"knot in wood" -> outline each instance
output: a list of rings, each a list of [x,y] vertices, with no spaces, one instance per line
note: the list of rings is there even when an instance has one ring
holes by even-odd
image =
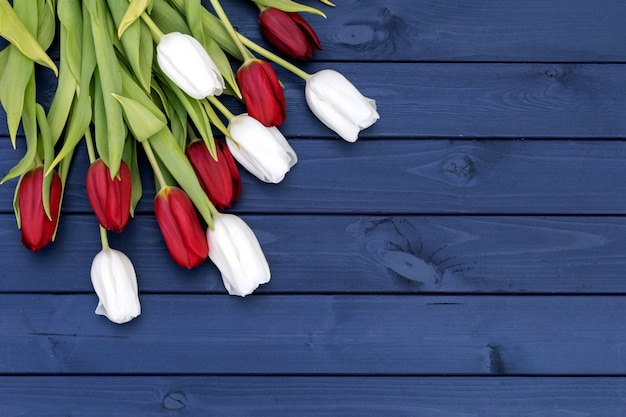
[[[455,185],[466,185],[475,177],[477,168],[475,163],[471,157],[467,155],[460,155],[452,155],[444,160],[441,166],[441,171],[448,183]]]
[[[187,398],[183,393],[179,392],[169,392],[163,399],[162,405],[164,409],[173,410],[180,410],[186,408],[187,404]]]

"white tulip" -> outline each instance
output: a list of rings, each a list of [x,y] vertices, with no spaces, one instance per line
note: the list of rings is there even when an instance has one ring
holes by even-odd
[[[375,123],[380,117],[376,109],[375,100],[363,96],[352,83],[337,71],[326,69],[311,75],[306,82],[305,93],[306,102],[313,113],[322,123],[335,132],[346,141],[353,142],[357,140],[359,132]]]
[[[233,117],[230,121],[228,128],[233,139],[227,138],[227,145],[233,156],[245,169],[261,180],[268,183],[278,183],[282,181],[289,170],[297,161],[297,155],[280,131],[275,127],[267,127],[252,117],[245,113]]]
[[[91,280],[99,301],[95,314],[104,315],[113,322],[120,324],[125,323],[140,315],[141,309],[138,297],[138,289],[135,271],[132,263],[128,257],[120,251],[114,249],[106,248],[99,252],[94,258],[91,269]]]
[[[245,222],[237,216],[231,214],[219,213],[213,217],[214,230],[207,229],[207,238],[209,246],[209,257],[220,271],[224,285],[230,295],[246,296],[250,294],[261,284],[269,282],[270,278],[270,269],[255,234]]]
[[[157,47],[157,61],[162,71],[184,92],[195,99],[202,99],[208,96],[219,96],[225,88],[224,80],[217,67],[202,45],[194,37],[178,32],[172,32],[162,36]]]

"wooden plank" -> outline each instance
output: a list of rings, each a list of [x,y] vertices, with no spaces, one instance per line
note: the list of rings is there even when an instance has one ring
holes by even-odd
[[[620,179],[626,177],[626,141],[526,141],[400,140],[366,141],[350,144],[341,141],[300,139],[290,141],[299,156],[299,162],[279,185],[265,184],[241,169],[244,184],[241,199],[231,208],[236,213],[300,213],[419,214],[423,213],[512,214],[621,214],[626,211],[626,196]],[[64,212],[91,212],[85,193],[85,178],[88,162],[85,150],[83,146],[73,163],[64,201]],[[153,212],[154,181],[148,164],[142,165],[144,197],[137,211]],[[22,155],[24,150],[13,151],[8,140],[1,140],[0,145],[0,175],[5,175]],[[10,213],[16,179],[0,186],[0,212]]]
[[[409,294],[430,293],[626,293],[624,248],[626,244],[626,220],[622,217],[513,217],[415,216],[284,216],[244,215],[245,219],[256,232],[272,270],[272,281],[258,289],[258,293],[405,293]],[[0,263],[0,292],[93,292],[89,278],[91,261],[100,248],[98,229],[93,216],[65,216],[60,226],[57,240],[42,252],[34,254],[22,247],[19,234],[12,216],[3,214],[0,218],[0,252],[5,254]],[[191,271],[184,270],[175,265],[167,253],[153,216],[138,216],[122,235],[110,235],[111,245],[125,252],[135,262],[141,293],[226,293],[218,272],[210,262]]]
[[[624,378],[512,378],[370,377],[366,378],[336,377],[162,377],[0,377],[0,412],[4,416],[56,416],[60,415],[101,416],[104,409],[109,417],[133,414],[147,417],[169,415],[176,412],[192,416],[218,415],[223,416],[262,416],[275,417],[300,415],[313,416],[381,416],[460,417],[479,416],[485,417],[520,416],[578,416],[613,417],[624,413],[623,395],[626,385]]]
[[[245,298],[216,295],[145,295],[141,297],[143,315],[122,327],[93,314],[97,301],[95,295],[0,295],[0,334],[4,335],[0,353],[0,374],[89,374],[124,375],[201,374],[436,375],[625,375],[626,367],[622,351],[626,341],[626,326],[622,317],[626,304],[625,297],[604,296],[462,297],[345,295],[341,296],[252,296]]]
[[[626,131],[626,102],[622,99],[626,94],[626,73],[621,65],[601,64],[452,64],[430,63],[367,63],[356,65],[352,63],[315,63],[308,68],[312,72],[330,67],[344,73],[365,95],[377,99],[382,120],[362,133],[361,138],[430,138],[434,137],[483,139],[488,138],[623,138]],[[283,81],[287,103],[287,119],[280,129],[286,136],[296,138],[324,137],[331,138],[336,136],[312,115],[305,103],[302,79],[284,74]],[[43,98],[51,99],[50,91],[56,82],[51,74],[45,73],[42,80]],[[0,113],[0,136],[8,136],[4,113]],[[232,104],[231,109],[240,113],[243,108]]]
[[[304,16],[318,33],[324,49],[316,53],[313,59],[321,61],[468,61],[479,62],[626,62],[626,57],[623,46],[626,41],[626,31],[620,18],[626,11],[624,3],[618,0],[581,0],[574,5],[568,0],[539,1],[489,0],[469,1],[443,0],[439,1],[419,0],[410,1],[390,0],[384,2],[345,0],[332,9],[320,4],[314,4],[327,14],[327,19],[306,14]],[[266,46],[257,25],[258,8],[245,2],[230,2],[224,5],[237,29],[250,38]],[[59,57],[58,47],[55,43],[50,52],[53,57]],[[203,0],[203,4],[211,11],[209,0]],[[0,38],[0,49],[5,45]]]
[[[411,1],[393,0],[382,3],[350,0],[337,3],[336,9],[322,8],[327,14],[327,19],[305,15],[318,34],[324,49],[314,55],[316,60],[379,61],[416,61],[573,62],[624,62],[626,58],[622,46],[626,40],[626,31],[619,17],[626,11],[624,3],[616,0],[605,0],[598,2],[587,0],[577,2],[575,8],[569,0],[546,1],[532,0],[521,3],[513,0],[498,1],[494,0],[465,1],[449,0],[435,1],[421,0]],[[237,14],[232,18],[241,32],[259,42],[264,43],[254,17],[256,9],[229,3],[228,8]]]

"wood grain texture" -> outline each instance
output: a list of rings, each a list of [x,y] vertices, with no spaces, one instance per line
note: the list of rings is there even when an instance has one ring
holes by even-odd
[[[626,212],[626,198],[620,178],[626,177],[626,141],[520,141],[502,140],[474,141],[452,140],[398,140],[366,141],[350,144],[337,140],[298,140],[290,140],[300,159],[279,185],[263,183],[240,168],[243,179],[243,191],[240,200],[233,205],[232,211],[242,213],[303,213],[416,214],[428,213],[501,214],[621,214]],[[82,145],[72,165],[63,207],[65,212],[91,212],[85,193],[85,175],[88,165],[86,152]],[[137,210],[144,213],[153,212],[154,183],[149,165],[142,165],[144,196]],[[12,151],[9,140],[1,140],[0,145],[0,175],[5,175],[24,153],[23,149]],[[0,212],[11,213],[13,194],[17,179],[0,186]]]
[[[350,63],[312,63],[307,68],[311,73],[329,67],[342,72],[365,96],[377,99],[381,121],[361,133],[363,139],[398,138],[463,138],[474,139],[497,138],[623,138],[626,131],[626,105],[622,99],[626,92],[626,73],[621,65],[547,63],[525,64],[443,63],[369,63],[365,65],[354,65]],[[304,100],[304,85],[301,79],[280,71],[287,103],[287,119],[280,129],[286,136],[294,138],[308,138],[313,137],[336,138],[335,134],[321,124],[310,112]],[[45,106],[51,101],[55,81],[50,71],[42,73],[40,100]],[[0,112],[0,136],[8,136],[5,118]],[[232,110],[237,113],[244,111],[241,106],[229,103]]]
[[[626,293],[624,248],[626,244],[626,220],[622,217],[382,216],[342,216],[242,215],[257,235],[273,272],[271,282],[259,288],[258,293],[304,294],[309,293],[390,293],[404,294],[439,293],[548,293],[575,294],[598,293]],[[19,232],[11,215],[1,215],[0,220],[0,252],[12,254],[0,268],[0,293],[93,292],[89,278],[90,262],[101,247],[95,218],[90,215],[64,216],[55,242],[36,255],[21,246]],[[123,235],[110,235],[111,245],[127,254],[134,262],[142,293],[203,293],[226,294],[219,273],[210,262],[191,271],[184,270],[175,265],[168,254],[154,218],[148,214],[134,218]]]
[[[621,317],[626,305],[625,297],[603,296],[570,297],[566,296],[456,297],[358,295],[326,296],[282,296],[258,295],[244,298],[221,295],[145,295],[141,297],[143,315],[122,327],[94,314],[96,295],[12,295],[0,295],[0,333],[4,336],[0,352],[0,374],[99,374],[114,375],[151,374],[226,374],[411,375],[624,375],[626,371],[622,348],[626,342],[626,325]]]
[[[132,414],[148,417],[178,414],[201,417],[212,415],[239,417],[259,416],[276,417],[291,417],[295,415],[358,417],[367,416],[478,417],[548,416],[571,417],[587,416],[600,417],[613,417],[624,413],[623,395],[626,385],[624,378],[513,378],[491,377],[487,378],[457,377],[366,377],[184,377],[165,376],[161,377],[0,377],[0,413],[11,416],[42,417],[65,415],[100,416],[100,410],[106,410],[109,417],[123,417]]]
[[[626,30],[621,19],[625,6],[618,0],[580,0],[574,4],[567,0],[540,1],[488,0],[465,1],[449,0],[414,0],[409,2],[401,0],[388,0],[383,2],[356,0],[338,2],[336,8],[329,8],[317,2],[310,3],[327,14],[327,18],[307,14],[303,15],[317,32],[323,47],[313,58],[319,61],[386,61],[506,62],[626,62],[626,55],[623,46],[626,41]],[[247,2],[232,2],[225,2],[224,6],[238,30],[255,41],[267,46],[260,33],[257,22],[258,8]],[[53,44],[50,54],[56,58],[59,54],[57,44]],[[209,0],[202,0],[205,6],[212,11]]]

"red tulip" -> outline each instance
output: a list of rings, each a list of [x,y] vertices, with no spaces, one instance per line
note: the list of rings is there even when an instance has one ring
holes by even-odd
[[[42,197],[43,179],[43,166],[40,166],[25,173],[19,184],[18,197],[18,203],[21,226],[21,230],[22,242],[25,247],[35,252],[39,251],[51,241],[57,225],[62,191],[62,184],[59,176],[54,170],[52,181],[50,187],[50,211],[51,219],[47,216],[44,209]]]
[[[93,210],[101,226],[110,231],[116,232],[120,232],[128,225],[131,202],[132,182],[129,168],[124,161],[121,162],[118,177],[111,179],[110,170],[102,160],[100,158],[89,167],[86,177],[86,186],[88,199]]]
[[[264,125],[268,127],[281,125],[286,116],[286,107],[284,95],[277,76],[273,68],[268,62],[257,59],[253,59],[244,63],[239,69],[236,74],[236,81],[241,90],[246,106],[248,114],[259,121]]]
[[[201,186],[213,204],[221,210],[232,205],[230,204],[237,200],[240,194],[242,186],[238,170],[230,151],[224,142],[220,141],[216,141],[217,160],[212,157],[203,141],[198,140],[191,143],[186,150],[186,155],[192,165]]]
[[[314,49],[321,50],[322,48],[318,37],[315,32],[307,22],[298,13],[292,12],[286,12],[273,8],[267,8],[259,14],[259,22],[261,31],[265,38],[275,47],[285,54],[293,58],[303,60],[310,59],[313,55]]]
[[[177,187],[168,186],[161,189],[157,194],[154,201],[155,213],[156,218],[170,255],[176,263],[182,267],[190,269],[203,263],[208,255],[208,245],[205,232],[201,225],[192,202],[185,192]]]

